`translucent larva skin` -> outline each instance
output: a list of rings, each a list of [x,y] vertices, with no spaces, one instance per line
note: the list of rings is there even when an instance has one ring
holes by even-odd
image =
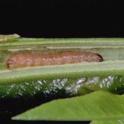
[[[21,52],[16,52],[10,55],[7,60],[6,62],[7,68],[11,69],[15,68],[26,67],[37,66],[54,65],[69,64],[73,63],[90,62],[99,62],[103,61],[103,59],[101,55],[97,53],[90,52],[74,51],[63,51],[59,52],[53,51],[48,52],[48,51],[41,52],[37,51],[19,51]]]

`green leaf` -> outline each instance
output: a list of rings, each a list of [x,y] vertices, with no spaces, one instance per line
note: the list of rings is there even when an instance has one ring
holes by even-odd
[[[24,47],[25,49],[25,47],[30,48],[41,48],[39,49],[44,48],[53,49],[60,48],[58,49],[69,48],[82,48],[89,49],[93,48],[94,49],[99,48],[97,49],[102,48],[106,49],[111,48],[124,48],[124,38],[19,38],[16,40],[15,41],[13,37],[14,42],[8,42],[0,43],[0,49],[4,47],[7,48],[14,48],[12,49],[16,48],[21,49]],[[8,37],[10,37],[9,35]]]
[[[103,91],[98,91],[87,95],[76,97],[64,99],[55,100],[30,110],[15,117],[12,119],[21,120],[78,120],[101,120],[110,120],[114,119],[119,120],[124,118],[124,95],[117,95],[113,94]],[[94,122],[92,123],[94,124]],[[103,124],[102,122],[101,124]]]
[[[4,65],[2,66],[0,66],[0,69],[6,69],[6,61],[9,55],[16,51],[31,50],[46,51],[57,50],[55,51],[66,50],[75,50],[88,51],[98,53],[103,57],[105,61],[116,60],[123,60],[124,58],[124,38],[48,38],[50,39],[46,38],[18,38],[18,35],[10,35],[6,36],[6,35],[4,36],[0,36],[7,38],[7,42],[0,42],[0,64]],[[8,42],[11,40],[13,42]]]
[[[9,35],[0,35],[0,43],[10,41],[10,40],[13,41],[18,38],[21,37],[17,34],[11,34]]]
[[[114,120],[106,120],[108,121],[104,120],[96,120],[91,122],[90,124],[124,124],[124,120],[122,119],[123,120],[118,120],[114,119],[116,120],[112,119]]]
[[[104,61],[106,62],[99,63],[93,62],[95,63],[86,63],[74,64],[56,65],[51,66],[35,67],[29,67],[20,69],[6,70],[1,70],[0,73],[0,84],[6,84],[17,83],[21,81],[21,82],[26,81],[38,79],[50,79],[54,78],[55,79],[65,77],[82,77],[89,76],[100,76],[102,77],[111,75],[116,76],[120,75],[123,76],[124,74],[124,61]]]

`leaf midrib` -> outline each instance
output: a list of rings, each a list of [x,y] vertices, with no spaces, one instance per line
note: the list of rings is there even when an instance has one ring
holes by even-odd
[[[41,78],[46,79],[61,77],[71,77],[73,78],[79,76],[83,76],[96,75],[94,76],[101,75],[101,76],[108,75],[124,75],[124,61],[104,61],[106,62],[96,63],[87,63],[73,64],[59,65],[51,66],[37,67],[33,67],[20,69],[6,70],[0,71],[0,83],[7,83],[7,82],[11,83],[21,80],[23,81],[37,79]]]

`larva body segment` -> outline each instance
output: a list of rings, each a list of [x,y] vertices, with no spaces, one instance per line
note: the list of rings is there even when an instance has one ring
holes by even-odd
[[[37,66],[54,65],[68,64],[73,63],[90,62],[99,62],[103,61],[103,59],[101,55],[96,53],[91,52],[73,51],[63,51],[59,52],[53,51],[42,51],[44,52],[38,51],[19,51],[21,52],[16,52],[10,55],[7,60],[6,63],[7,67],[10,69],[24,67]]]

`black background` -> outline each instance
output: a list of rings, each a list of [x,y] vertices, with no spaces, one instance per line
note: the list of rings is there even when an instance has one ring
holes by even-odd
[[[23,36],[30,37],[124,37],[124,18],[123,20],[124,12],[124,7],[123,0],[7,0],[0,0],[0,33],[17,33]]]

